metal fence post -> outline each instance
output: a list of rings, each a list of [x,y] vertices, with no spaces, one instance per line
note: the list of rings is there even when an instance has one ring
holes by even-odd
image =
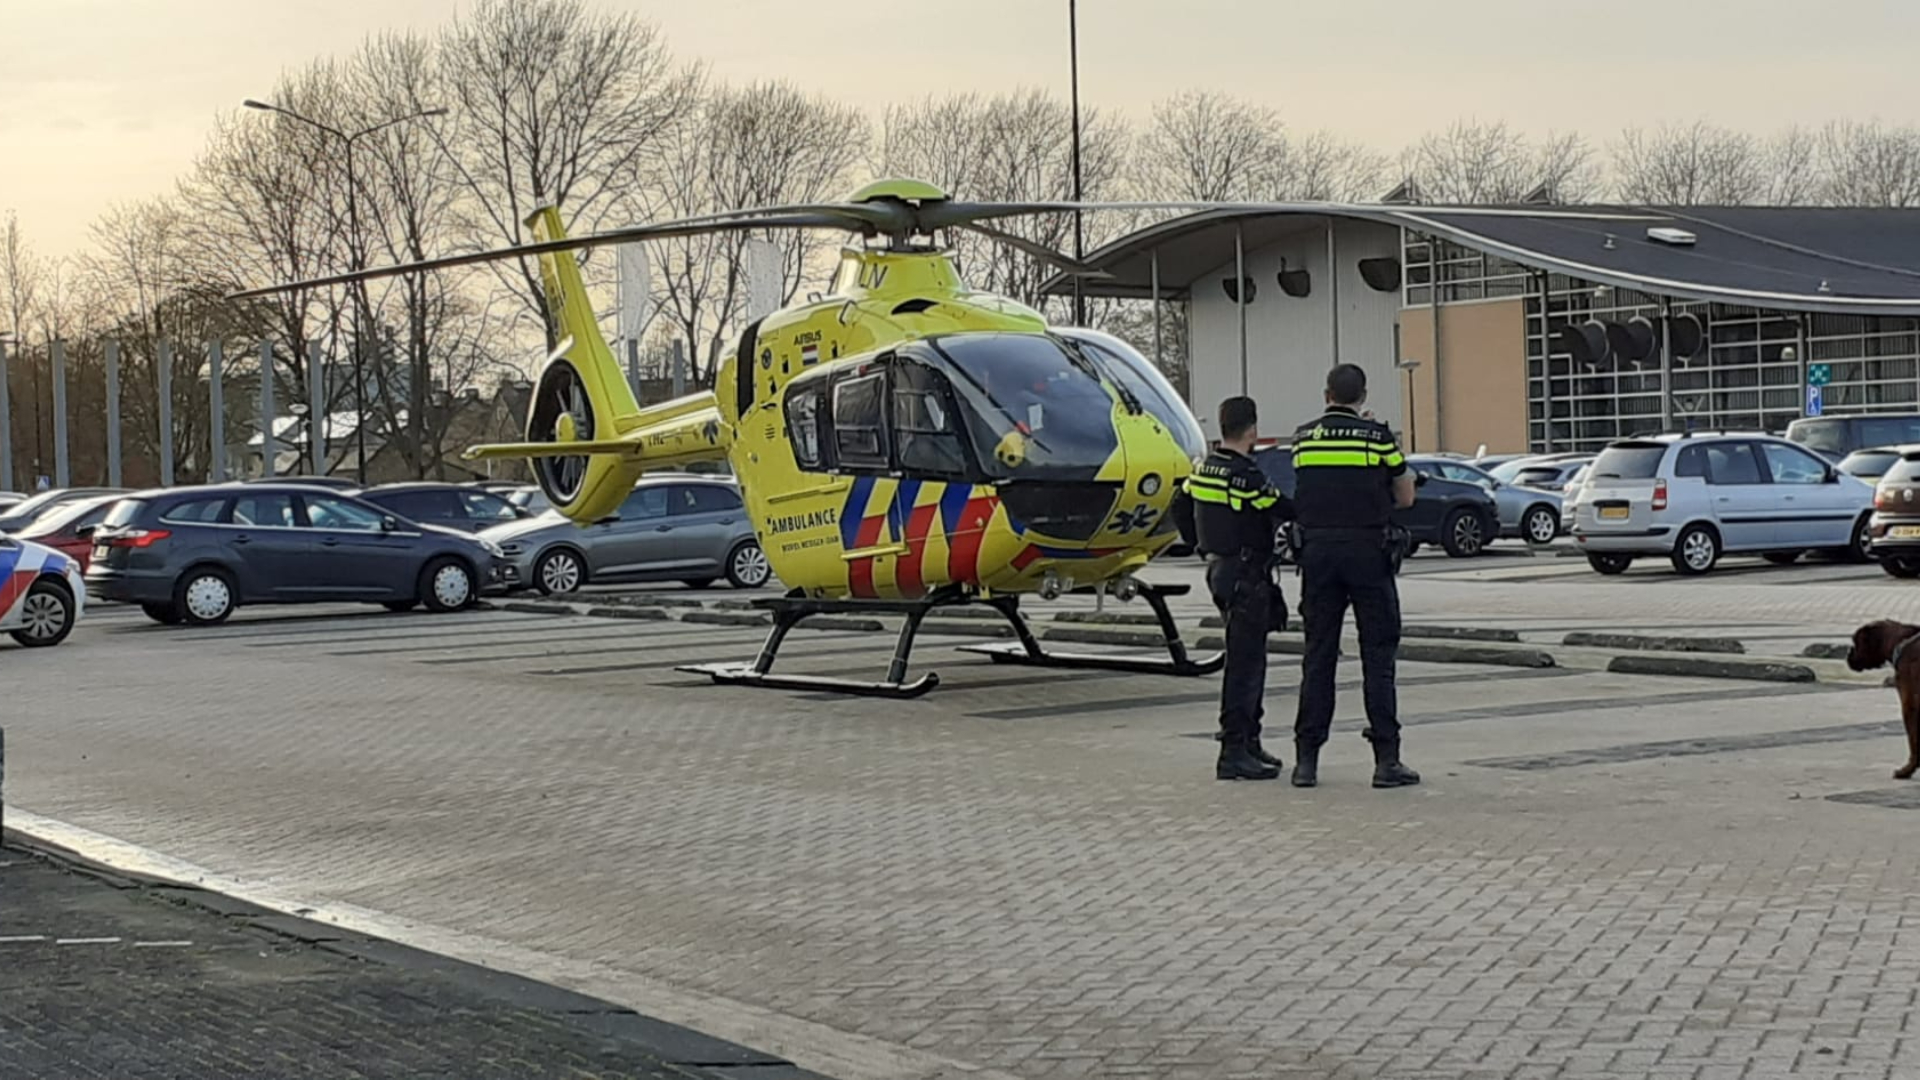
[[[272,477],[277,475],[276,463],[277,453],[274,429],[275,423],[275,408],[273,378],[273,348],[271,342],[263,342],[260,347],[261,411],[262,453],[263,459],[261,476]]]
[[[54,488],[64,488],[70,486],[67,411],[66,358],[63,341],[55,340],[50,345],[53,380],[53,417],[55,448],[55,475]]]
[[[16,481],[13,467],[10,394],[7,344],[0,341],[0,487],[11,488]]]
[[[117,488],[122,486],[122,443],[120,389],[120,341],[110,340],[104,343],[105,388],[107,417],[107,450],[108,486]]]
[[[322,362],[322,351],[320,341],[308,342],[308,438],[312,460],[311,469],[314,476],[328,475],[326,438],[327,416],[328,411],[325,393],[325,374]]]
[[[175,482],[171,390],[173,351],[171,342],[162,340],[157,344],[155,356],[156,369],[159,465],[159,482],[161,486],[170,486]]]
[[[210,412],[209,438],[210,454],[209,482],[218,483],[226,481],[223,387],[222,381],[223,351],[222,343],[216,340],[209,345],[208,358],[209,364]]]

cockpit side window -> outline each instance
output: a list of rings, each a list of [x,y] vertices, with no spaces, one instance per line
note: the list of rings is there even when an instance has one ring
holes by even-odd
[[[883,416],[886,374],[883,370],[869,374],[838,380],[833,389],[833,427],[836,465],[852,470],[886,469],[889,463]]]
[[[785,410],[788,435],[798,467],[804,471],[826,471],[829,466],[823,446],[824,421],[825,381],[819,380],[803,387],[798,387],[789,393]]]
[[[960,478],[970,474],[969,457],[963,438],[959,408],[943,375],[923,364],[903,358],[893,365],[892,424],[898,468],[910,474]]]

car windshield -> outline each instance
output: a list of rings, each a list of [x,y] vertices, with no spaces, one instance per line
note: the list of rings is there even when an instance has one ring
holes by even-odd
[[[61,490],[54,490],[39,494],[5,508],[6,517],[24,522],[32,520],[49,507],[58,503],[67,493]]]
[[[1491,475],[1504,483],[1513,483],[1523,470],[1533,467],[1538,467],[1536,460],[1529,458],[1522,458],[1506,462],[1492,469]]]
[[[966,419],[983,466],[990,475],[1011,479],[1092,480],[1119,447],[1113,416],[1116,403],[1093,364],[1050,337],[1033,334],[958,334],[934,342],[955,373],[955,391],[966,401]]]
[[[1663,443],[1618,445],[1605,449],[1590,466],[1590,476],[1595,479],[1651,479],[1656,477],[1667,450]]]
[[[62,531],[78,519],[98,509],[100,500],[96,499],[81,499],[57,506],[31,521],[30,530],[39,534],[50,534]],[[22,532],[27,532],[29,527],[23,526]]]
[[[1897,451],[1860,451],[1849,455],[1839,463],[1839,468],[1849,474],[1859,476],[1877,476],[1884,475],[1892,464],[1901,457]]]

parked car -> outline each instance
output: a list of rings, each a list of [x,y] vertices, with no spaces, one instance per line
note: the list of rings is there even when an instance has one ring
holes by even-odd
[[[1920,445],[1904,447],[1878,481],[1874,502],[1875,510],[1870,526],[1871,550],[1885,572],[1894,577],[1912,579],[1920,576]]]
[[[128,489],[99,487],[82,487],[50,490],[37,495],[5,509],[0,515],[0,533],[17,533],[31,525],[38,517],[52,509],[69,502],[113,494],[126,494]]]
[[[1757,554],[1777,563],[1791,563],[1809,550],[1828,550],[1860,562],[1869,559],[1874,488],[1784,438],[1757,434],[1666,435],[1615,442],[1597,457],[1575,505],[1573,532],[1596,572],[1622,574],[1638,556],[1666,556],[1679,573],[1706,574],[1728,553]]]
[[[1905,453],[1920,451],[1920,443],[1874,447],[1854,451],[1840,460],[1837,466],[1841,471],[1871,483],[1877,483]]]
[[[746,514],[737,485],[730,480],[679,473],[643,477],[612,519],[582,527],[555,512],[489,529],[479,535],[497,544],[514,567],[518,583],[550,594],[573,592],[585,584],[677,580],[701,589],[724,577],[736,588],[758,588],[771,580],[771,569]]]
[[[121,495],[106,495],[63,503],[41,515],[18,533],[19,538],[54,549],[75,560],[83,571],[89,564],[93,548],[92,531],[121,499]]]
[[[484,591],[509,586],[511,570],[496,545],[477,536],[410,521],[356,498],[300,484],[240,484],[146,491],[120,500],[93,533],[94,548],[85,587],[94,598],[140,604],[148,616],[162,623],[218,624],[243,605],[319,602],[372,602],[400,612],[421,604],[440,612],[465,609]]]
[[[536,486],[527,486],[515,490],[507,496],[510,502],[534,515],[545,513],[554,509],[544,492]]]
[[[1561,497],[1553,492],[1500,481],[1490,473],[1469,463],[1422,455],[1407,458],[1410,467],[1429,477],[1478,485],[1493,494],[1498,516],[1498,535],[1502,538],[1519,538],[1534,544],[1549,544],[1560,535],[1562,515]]]
[[[85,603],[84,576],[77,562],[52,548],[15,538],[0,536],[0,626],[20,644],[30,648],[55,646],[65,640],[79,620]]]
[[[1453,557],[1478,556],[1499,530],[1499,515],[1493,494],[1479,484],[1431,477],[1416,470],[1416,495],[1413,507],[1393,511],[1393,520],[1410,531],[1415,545],[1436,544]],[[1290,446],[1275,445],[1256,448],[1253,458],[1277,490],[1291,498],[1296,486]]]
[[[1809,417],[1800,418],[1788,424],[1784,437],[1835,462],[1862,448],[1920,443],[1920,413],[1899,413]]]
[[[19,503],[25,501],[28,497],[25,493],[10,491],[0,491],[0,513]]]
[[[515,504],[501,494],[455,483],[416,482],[385,485],[360,491],[359,497],[410,521],[476,533],[493,526],[534,516],[532,512]]]

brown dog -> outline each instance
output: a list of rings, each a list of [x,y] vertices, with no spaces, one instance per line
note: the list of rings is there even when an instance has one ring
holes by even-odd
[[[1920,627],[1887,620],[1862,625],[1854,634],[1847,658],[1848,666],[1855,671],[1873,670],[1891,663],[1894,669],[1892,680],[1898,692],[1909,749],[1908,761],[1893,774],[1896,779],[1910,779],[1920,768]]]

